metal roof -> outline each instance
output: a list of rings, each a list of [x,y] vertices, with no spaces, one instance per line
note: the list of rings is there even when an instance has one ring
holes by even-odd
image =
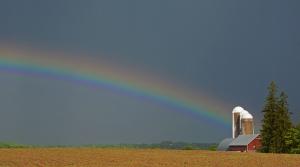
[[[219,144],[217,148],[218,151],[227,151],[229,147],[229,145],[233,140],[233,138],[226,138],[222,140]]]
[[[251,135],[240,135],[232,141],[229,145],[230,146],[243,146],[247,145],[252,141],[260,135],[258,134],[255,134]]]

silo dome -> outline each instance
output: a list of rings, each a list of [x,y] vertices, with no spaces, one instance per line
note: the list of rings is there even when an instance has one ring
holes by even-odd
[[[244,110],[242,107],[238,106],[234,108],[232,112],[233,113],[242,113]]]
[[[253,116],[248,112],[243,112],[242,116],[240,117],[243,119],[253,119]],[[246,111],[246,110],[245,109],[245,111]]]
[[[248,111],[243,109],[241,112],[241,115],[245,114],[249,114],[249,112]]]

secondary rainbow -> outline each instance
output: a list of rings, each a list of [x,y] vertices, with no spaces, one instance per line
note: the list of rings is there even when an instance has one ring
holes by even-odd
[[[230,127],[230,118],[228,112],[223,110],[225,104],[211,98],[202,92],[182,88],[181,84],[175,84],[156,76],[140,72],[139,70],[132,70],[125,68],[113,63],[95,60],[90,59],[82,56],[73,56],[71,57],[65,54],[28,51],[14,49],[0,48],[0,72],[5,73],[37,77],[46,77],[50,79],[54,79],[63,80],[92,87],[107,89],[128,96],[136,98],[140,100],[146,100],[152,103],[158,104],[173,111],[189,114],[198,118],[202,121],[206,121],[211,124],[216,124],[226,128]]]

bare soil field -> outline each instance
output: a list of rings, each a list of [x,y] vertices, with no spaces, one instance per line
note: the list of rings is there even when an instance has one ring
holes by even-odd
[[[243,166],[260,167],[300,167],[300,155],[274,154],[248,153],[226,152],[201,151],[191,150],[171,150],[149,149],[129,149],[101,148],[24,148],[20,149],[0,149],[0,167],[12,167],[16,166],[25,167],[37,166],[46,167],[58,167],[62,166],[71,167],[146,167],[239,167]]]

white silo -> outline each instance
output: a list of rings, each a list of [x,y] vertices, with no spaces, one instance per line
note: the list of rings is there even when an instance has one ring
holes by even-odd
[[[232,138],[235,138],[239,136],[241,132],[241,115],[244,110],[242,107],[238,106],[234,108],[232,112]]]
[[[254,134],[253,118],[253,116],[248,112],[243,112],[243,114],[241,116],[241,131],[243,132],[240,132],[244,135]]]

